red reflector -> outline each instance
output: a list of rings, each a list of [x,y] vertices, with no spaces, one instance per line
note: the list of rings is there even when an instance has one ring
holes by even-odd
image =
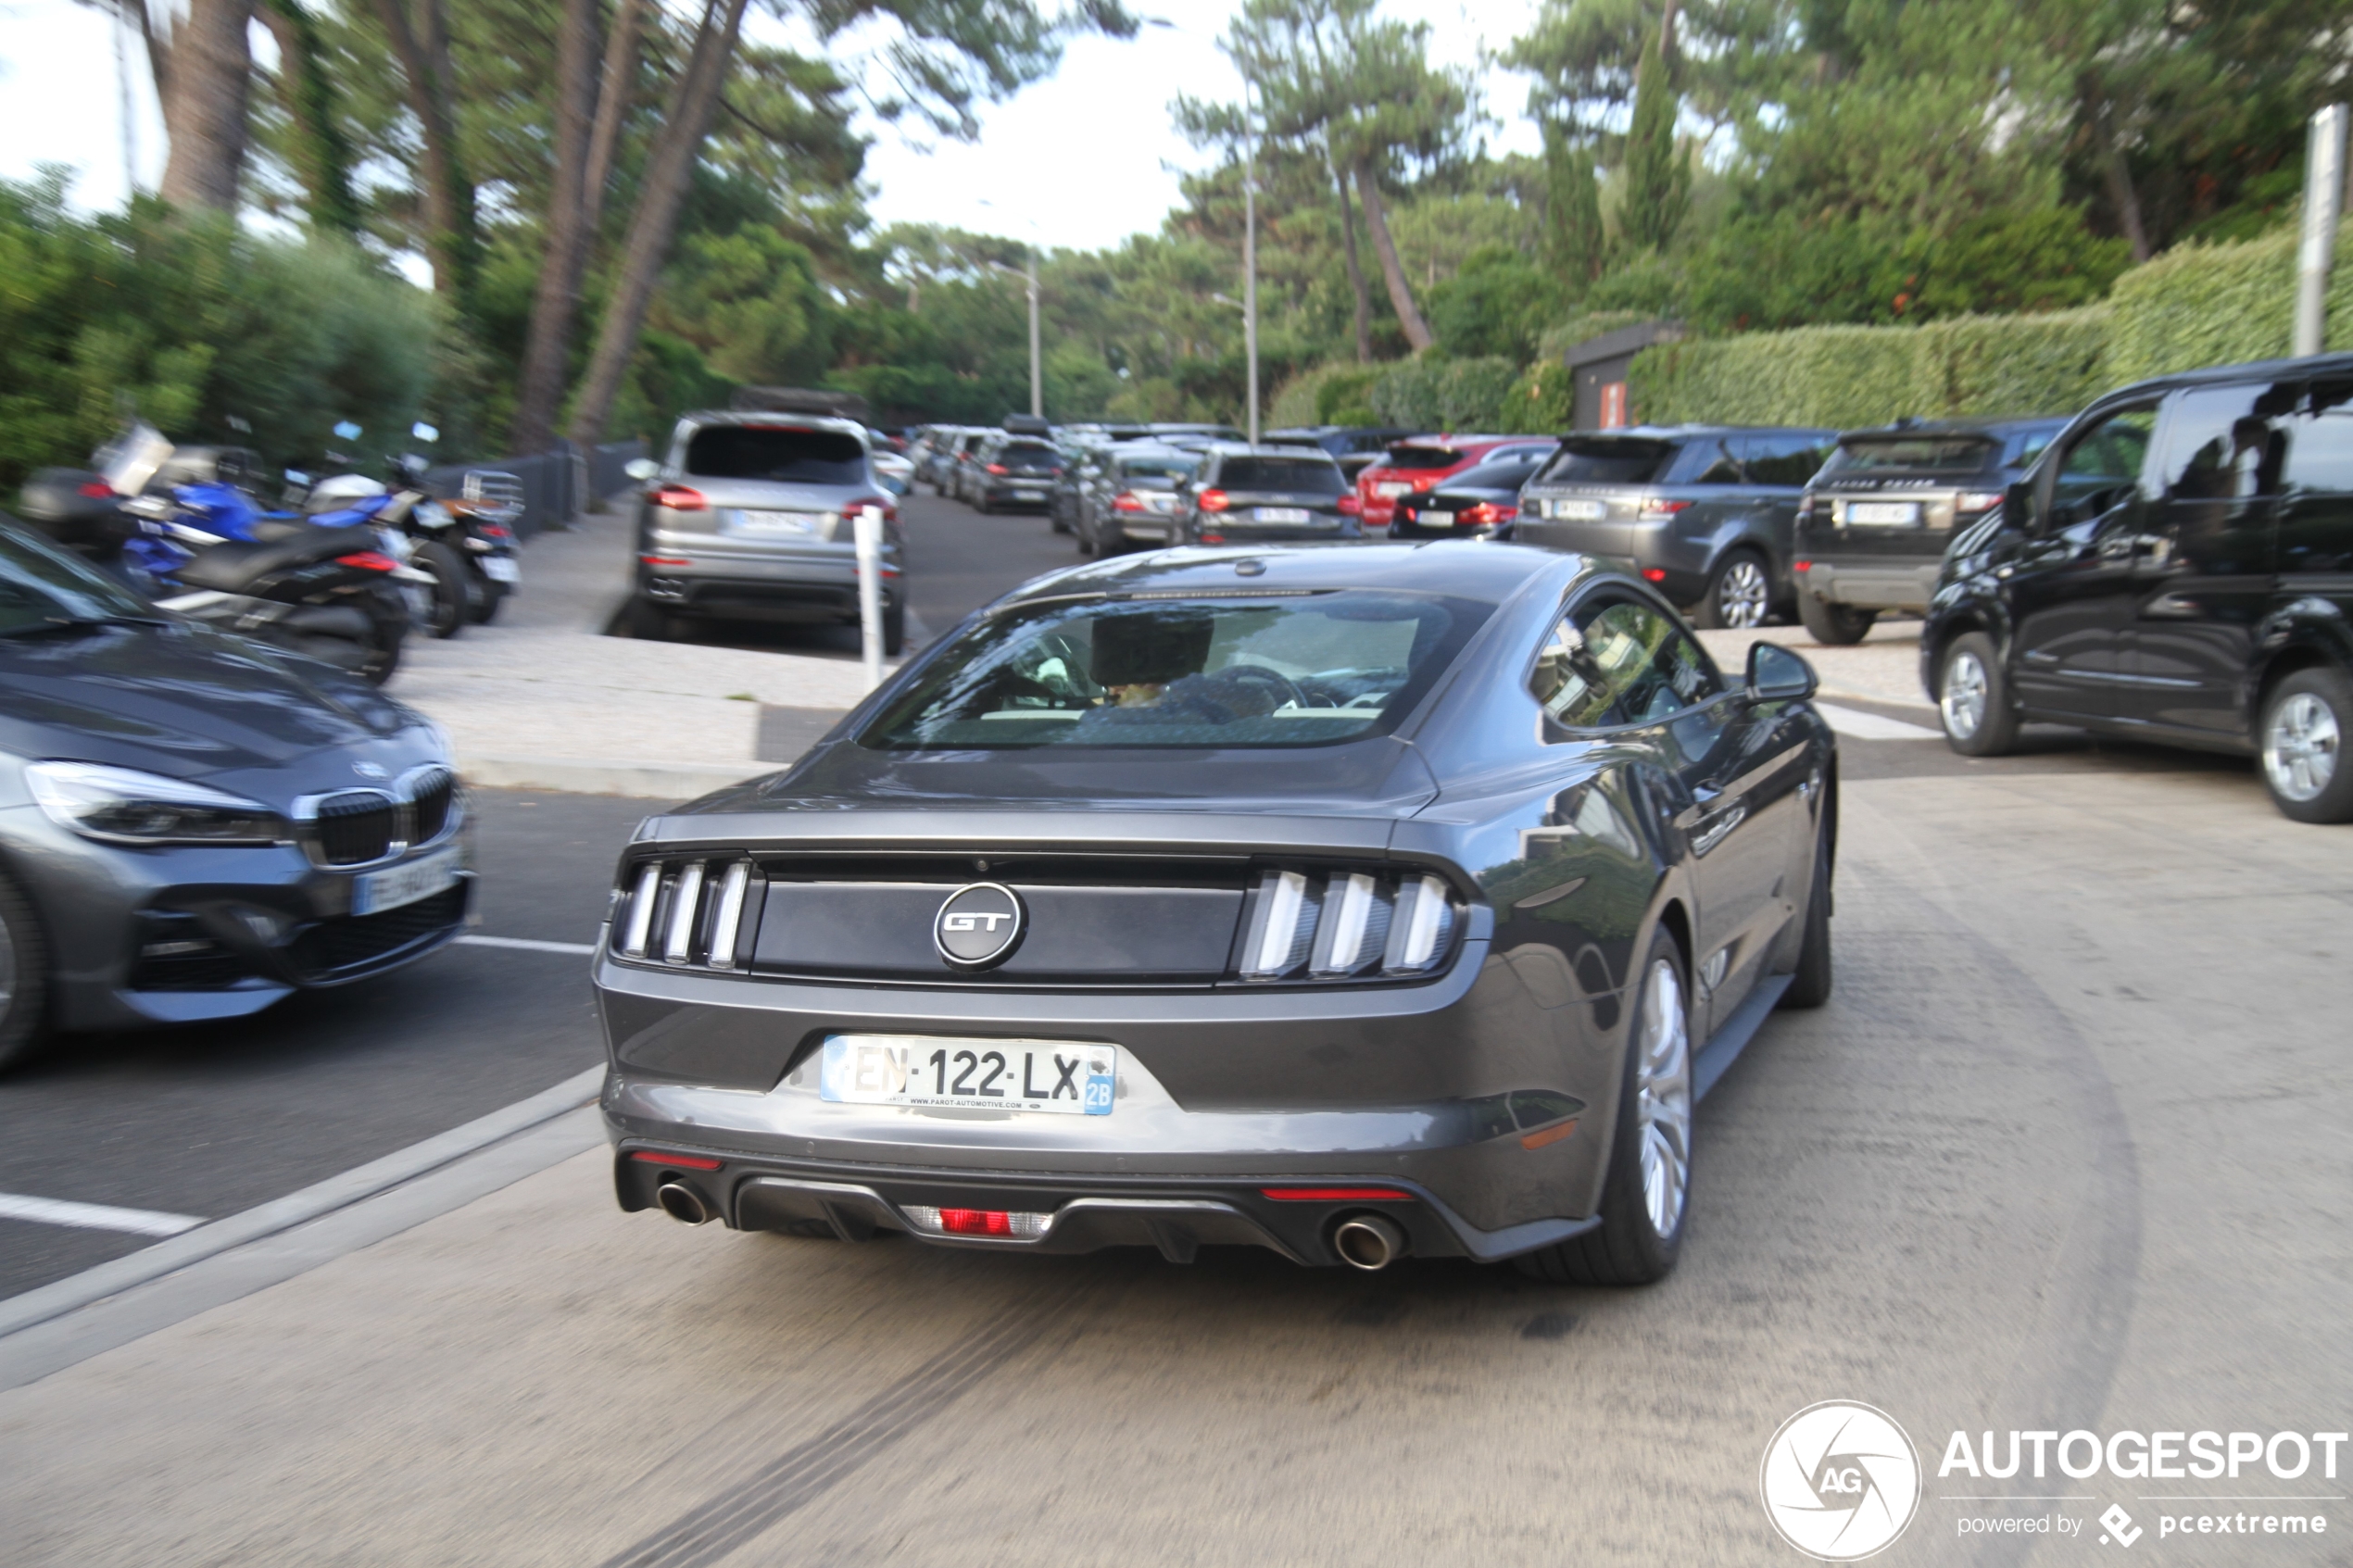
[[[79,486],[78,494],[82,497],[96,499],[112,499],[115,494],[108,485],[101,482],[93,481],[84,483]]]
[[[336,558],[337,563],[356,569],[389,572],[398,570],[398,562],[379,552],[364,551]]]
[[[707,499],[698,491],[683,485],[666,485],[648,493],[648,498],[657,507],[677,511],[691,511],[707,509]]]
[[[1206,545],[1222,545],[1225,541],[1223,534],[1203,533],[1201,537],[1201,542]]]
[[[1214,513],[1226,511],[1230,504],[1227,494],[1220,489],[1211,488],[1201,492],[1198,497],[1198,503],[1202,510]]]
[[[1362,500],[1353,494],[1340,495],[1337,503],[1337,509],[1342,516],[1361,516],[1363,508]]]
[[[1004,1236],[1013,1236],[1012,1215],[1007,1211],[981,1210],[942,1208],[938,1212],[942,1230],[950,1234]]]
[[[1645,581],[1654,583],[1663,583],[1667,574],[1663,569],[1651,568],[1642,570],[1641,574]]]
[[[1113,505],[1115,510],[1123,512],[1139,512],[1145,509],[1145,503],[1132,493],[1123,493],[1114,498]]]
[[[1796,560],[1792,563],[1793,571],[1801,573],[1810,571],[1811,564],[1810,560]]]
[[[645,1149],[638,1149],[631,1152],[630,1158],[635,1160],[671,1167],[706,1171],[718,1171],[724,1163],[719,1160]]]
[[[1414,1195],[1402,1189],[1372,1186],[1327,1186],[1323,1187],[1273,1187],[1261,1189],[1262,1197],[1279,1201],[1339,1202],[1353,1201],[1413,1201]]]
[[[651,556],[641,556],[641,563],[650,566],[663,566],[681,567],[692,565],[690,558],[666,558]]]

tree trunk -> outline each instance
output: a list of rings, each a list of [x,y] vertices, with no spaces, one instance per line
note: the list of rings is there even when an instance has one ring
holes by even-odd
[[[1385,209],[1375,178],[1366,161],[1360,158],[1354,165],[1354,181],[1365,212],[1366,225],[1391,303],[1410,346],[1417,352],[1432,347],[1435,338],[1414,302],[1387,221]]]
[[[422,131],[422,177],[426,249],[434,269],[435,291],[464,307],[469,301],[478,252],[473,186],[466,176],[456,136],[455,86],[443,0],[419,0],[422,25],[412,29],[406,0],[372,0],[375,10],[402,65],[408,105],[417,116]]]
[[[168,43],[155,35],[143,5],[137,17],[148,41],[170,147],[158,194],[168,202],[183,209],[235,210],[246,135],[247,101],[252,67],[247,39],[253,0],[191,0],[188,13],[173,28]]]
[[[1369,294],[1359,254],[1353,208],[1349,197],[1346,180],[1331,163],[1327,147],[1327,164],[1335,183],[1342,221],[1345,264],[1352,293],[1356,356],[1359,364],[1369,364],[1372,358]]]
[[[590,144],[584,197],[586,240],[592,246],[600,224],[604,201],[635,79],[639,41],[647,0],[621,0],[606,49]]]
[[[716,107],[738,33],[747,0],[710,0],[699,23],[690,56],[671,94],[662,128],[648,160],[598,337],[571,424],[572,440],[584,448],[602,438],[667,254],[693,167]]]
[[[570,335],[578,308],[586,252],[591,242],[586,191],[598,85],[598,0],[564,0],[560,20],[554,80],[554,168],[543,232],[545,246],[518,382],[517,407],[509,435],[509,446],[524,454],[536,453],[551,447],[568,366]]]
[[[2130,244],[2135,264],[2146,262],[2153,256],[2141,207],[2123,149],[2115,136],[2112,107],[2095,82],[2086,79],[2082,87],[2093,134],[2096,139],[2102,173],[2121,232]]]
[[[293,125],[296,171],[304,182],[312,229],[353,234],[359,229],[361,214],[349,184],[350,147],[339,122],[335,84],[331,72],[323,67],[316,20],[296,0],[263,0],[258,15],[278,43],[281,61],[277,78],[281,101]]]

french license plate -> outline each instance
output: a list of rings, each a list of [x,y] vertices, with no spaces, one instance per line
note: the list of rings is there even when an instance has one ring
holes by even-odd
[[[1375,487],[1376,494],[1382,496],[1394,496],[1410,493],[1415,487],[1410,482],[1379,482]]]
[[[1604,520],[1607,514],[1607,503],[1599,500],[1582,499],[1561,499],[1551,502],[1550,516],[1556,521],[1599,521]]]
[[[1854,502],[1846,507],[1846,521],[1851,525],[1876,526],[1906,526],[1918,524],[1920,515],[1920,506],[1915,502]]]
[[[1442,510],[1422,509],[1415,521],[1426,526],[1441,527],[1453,526],[1457,514]]]
[[[356,877],[352,887],[351,912],[356,916],[366,916],[406,906],[442,892],[456,883],[460,866],[460,852],[455,846],[409,863]]]
[[[726,532],[738,536],[758,537],[805,536],[820,533],[826,525],[827,514],[812,512],[751,510],[737,509],[729,512]]]
[[[957,1108],[1099,1116],[1112,1113],[1116,1081],[1117,1047],[1086,1043],[873,1035],[827,1035],[821,1057],[821,1098],[830,1102],[918,1108]]]
[[[1311,513],[1305,508],[1283,507],[1258,507],[1253,509],[1253,519],[1258,521],[1275,523],[1302,523],[1310,521]]]
[[[510,558],[495,556],[483,558],[481,563],[484,575],[493,581],[511,584],[519,583],[520,575],[519,563]]]

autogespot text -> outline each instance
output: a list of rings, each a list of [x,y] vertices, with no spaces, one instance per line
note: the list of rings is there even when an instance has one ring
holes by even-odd
[[[2279,1481],[2303,1478],[2318,1465],[2320,1478],[2333,1480],[2338,1476],[2339,1449],[2348,1439],[2347,1432],[2273,1433],[2196,1431],[2118,1432],[2106,1436],[2081,1429],[2063,1434],[2054,1431],[2009,1431],[2005,1444],[1997,1444],[1997,1434],[1987,1430],[1975,1447],[1967,1432],[1953,1431],[1937,1475],[2006,1479],[2020,1475],[2023,1463],[2032,1478],[2046,1478],[2050,1463],[2069,1478],[2082,1480],[2104,1474],[2120,1479],[2183,1480],[2238,1479],[2265,1472]]]

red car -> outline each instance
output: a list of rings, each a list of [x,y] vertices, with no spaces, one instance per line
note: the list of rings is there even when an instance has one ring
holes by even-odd
[[[1494,457],[1510,455],[1523,445],[1532,453],[1549,452],[1559,444],[1556,437],[1440,434],[1413,438],[1390,446],[1382,459],[1364,469],[1356,479],[1365,528],[1387,528],[1392,520],[1395,497],[1433,486],[1461,470]]]

